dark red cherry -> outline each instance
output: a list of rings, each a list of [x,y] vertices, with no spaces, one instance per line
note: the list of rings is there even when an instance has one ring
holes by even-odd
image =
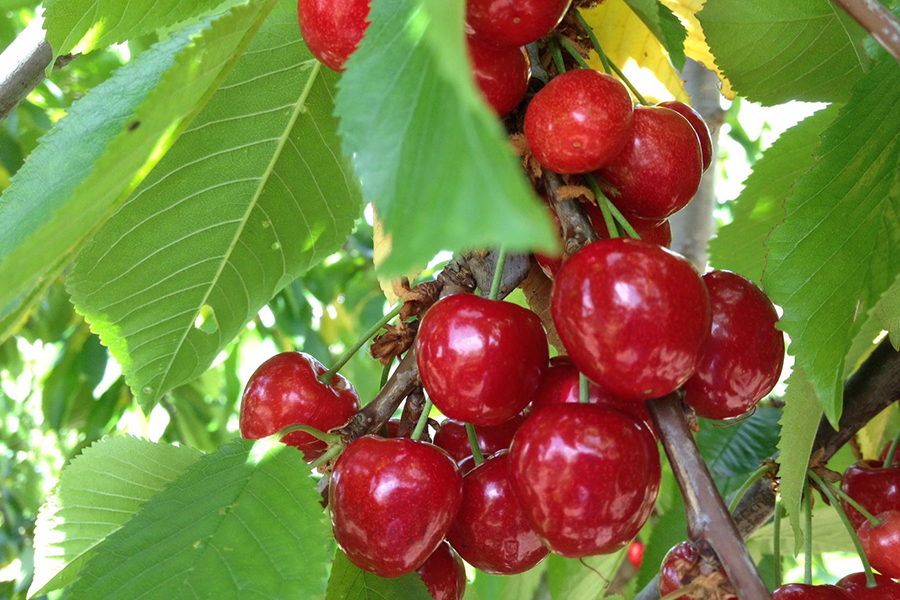
[[[875,528],[869,521],[864,522],[858,531],[860,541],[872,567],[892,579],[900,579],[900,511],[894,510],[878,514],[877,516],[883,523]]]
[[[420,326],[417,341],[417,361],[422,381],[435,406],[447,417],[479,426],[498,425],[515,417],[527,406],[536,391],[548,363],[548,343],[540,319],[532,312],[513,303],[491,300],[468,294],[458,294],[441,299],[429,309]]]
[[[673,110],[685,117],[694,129],[699,139],[702,156],[703,171],[705,172],[711,164],[712,158],[712,137],[708,125],[700,114],[690,106],[684,103],[676,101],[660,102],[658,106]]]
[[[333,531],[337,543],[354,564],[381,577],[395,577],[411,572],[421,566],[440,544],[458,511],[462,500],[462,477],[452,458],[443,450],[431,444],[405,439],[385,439],[369,435],[351,444],[337,460],[329,487],[329,502]]]
[[[875,515],[891,510],[900,511],[900,464],[896,463],[890,468],[883,468],[883,461],[863,461],[850,466],[843,475],[842,490],[871,513]],[[858,511],[847,503],[842,501],[842,505],[855,529],[859,529],[866,520]]]
[[[857,573],[846,576],[838,582],[837,586],[848,591],[855,600],[900,600],[900,584],[896,583],[889,578],[882,575],[875,574],[877,586],[872,588],[867,587],[867,582],[865,573]]]
[[[476,35],[484,42],[500,46],[515,47],[525,46],[545,36],[555,28],[568,10],[571,0],[467,0],[466,22],[469,30]]]
[[[447,536],[449,542],[469,564],[482,571],[493,574],[508,575],[521,573],[532,568],[547,556],[549,552],[532,529],[513,494],[509,481],[509,452],[503,451],[488,459],[465,476],[463,483],[463,502],[460,511]]]
[[[356,49],[363,37],[368,26],[369,0],[298,0],[298,16],[303,39],[314,56],[329,68],[338,71],[343,71],[344,63]]]
[[[467,582],[464,567],[460,558],[447,542],[442,542],[421,567],[416,570],[434,600],[461,600],[464,596]]]
[[[469,51],[472,62],[475,81],[485,99],[499,117],[504,117],[521,103],[526,93],[531,73],[530,60],[525,48],[500,48],[482,43],[470,36],[468,40]]]
[[[551,80],[530,102],[525,117],[524,132],[531,152],[542,166],[557,173],[576,174],[592,172],[612,162],[625,146],[630,132],[634,110],[631,98],[625,86],[615,78],[597,71],[585,69],[566,72]]]
[[[592,405],[566,404],[547,407],[534,413],[517,432],[510,450],[510,466],[512,487],[522,509],[535,531],[552,551],[567,557],[580,557],[611,553],[623,547],[634,538],[649,516],[657,497],[660,483],[660,463],[656,440],[646,427],[626,414]]]
[[[773,592],[773,600],[850,600],[852,597],[847,591],[835,586],[827,585],[822,585],[816,586],[801,584],[788,584],[780,587]]]
[[[525,419],[525,415],[519,415],[510,420],[495,426],[476,427],[476,437],[479,447],[485,457],[509,447],[516,432]],[[448,419],[441,424],[441,429],[434,435],[434,443],[448,452],[458,463],[472,455],[471,448],[464,423]]]
[[[630,135],[623,150],[613,162],[599,172],[614,188],[609,197],[619,209],[636,217],[648,219],[664,219],[681,210],[688,204],[698,190],[702,174],[702,160],[698,136],[687,120],[679,114],[667,108],[638,106],[634,112],[634,120]]]
[[[782,370],[785,350],[784,335],[776,326],[778,316],[772,302],[754,283],[739,275],[724,271],[714,271],[702,276],[709,293],[712,312],[711,332],[695,374],[685,383],[686,401],[700,417],[723,420],[738,417],[748,412],[775,387]]]
[[[641,240],[659,245],[667,248],[671,247],[672,237],[671,226],[668,220],[650,220],[631,217],[628,221],[640,236]],[[596,204],[586,203],[585,209],[596,231],[601,239],[609,239],[608,230],[601,209]]]
[[[642,564],[644,552],[644,546],[640,541],[635,541],[628,548],[627,556],[630,563],[635,569],[640,569]]]
[[[344,425],[359,409],[359,400],[356,390],[340,373],[332,378],[331,385],[327,385],[318,380],[319,376],[327,372],[327,368],[312,356],[304,353],[287,352],[276,355],[264,362],[251,377],[246,386],[242,397],[240,413],[240,426],[241,436],[246,439],[258,439],[272,435],[288,425],[303,424],[325,431]],[[286,444],[296,447],[303,452],[306,460],[310,461],[321,455],[326,448],[326,444],[303,432],[293,432],[283,439]]]
[[[716,574],[718,600],[738,600],[736,593],[718,561],[714,557],[702,554],[692,542],[684,542],[671,549],[664,559],[660,570],[658,584],[661,597],[665,596],[691,584],[695,579],[701,576],[712,579]],[[690,596],[681,596],[676,600],[690,600]]]
[[[694,372],[709,334],[711,319],[709,297],[703,281],[687,260],[657,245],[641,241],[621,238],[592,243],[577,252],[564,263],[555,280],[552,297],[552,315],[559,335],[576,367],[591,380],[616,397],[629,400],[645,400],[664,396],[678,389]]]

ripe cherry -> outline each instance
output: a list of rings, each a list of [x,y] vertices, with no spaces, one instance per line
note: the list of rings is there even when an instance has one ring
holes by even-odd
[[[835,586],[827,585],[821,585],[817,586],[801,584],[788,584],[780,587],[773,592],[773,600],[848,600],[853,598],[847,591]]]
[[[485,457],[509,447],[516,432],[525,419],[525,415],[519,415],[510,420],[495,426],[483,427],[476,428],[476,437],[479,447]],[[471,448],[464,423],[448,419],[443,422],[440,429],[434,436],[434,443],[448,452],[458,463],[472,455]]]
[[[499,425],[521,413],[533,397],[548,364],[548,342],[540,320],[533,312],[512,303],[490,300],[469,294],[458,294],[441,299],[429,309],[420,326],[417,341],[417,362],[424,387],[440,411],[450,418],[481,426]]]
[[[701,149],[702,157],[703,171],[705,172],[711,164],[712,158],[712,137],[708,125],[700,114],[690,106],[684,103],[676,101],[661,102],[658,106],[673,110],[685,117],[694,129],[698,136]]]
[[[847,469],[843,476],[842,489],[846,494],[861,504],[866,510],[875,515],[892,510],[900,511],[900,463],[895,463],[891,468],[883,468],[883,461],[863,461],[853,465]],[[847,503],[842,501],[842,505],[855,529],[859,529],[866,520],[857,510]]]
[[[552,298],[552,315],[559,335],[576,367],[591,380],[616,397],[631,400],[645,400],[664,396],[678,389],[694,372],[709,334],[711,319],[709,297],[703,281],[687,260],[654,244],[629,239],[621,238],[596,242],[582,248],[564,263],[555,280]]]
[[[630,563],[634,568],[639,570],[642,564],[644,552],[644,546],[640,541],[635,541],[628,548],[627,556]]]
[[[597,71],[585,69],[566,72],[551,80],[530,102],[526,113],[524,131],[530,150],[541,165],[556,173],[575,174],[592,172],[612,162],[623,149],[628,139],[634,112],[631,98],[625,86],[615,78]]]
[[[878,514],[878,519],[882,521],[881,525],[875,527],[868,521],[864,522],[858,531],[860,541],[872,567],[885,575],[894,579],[900,579],[900,511],[894,510]]]
[[[532,529],[513,494],[509,481],[509,453],[502,450],[466,475],[463,482],[463,502],[460,511],[447,536],[449,542],[469,564],[482,571],[493,574],[508,575],[521,573],[532,568],[547,556],[549,552]]]
[[[467,582],[464,567],[460,558],[447,542],[442,542],[422,566],[418,568],[417,572],[434,600],[461,600],[464,596]]]
[[[896,583],[889,578],[882,575],[875,574],[877,586],[872,588],[867,587],[867,582],[865,573],[856,573],[847,576],[837,582],[837,586],[848,591],[853,598],[857,600],[900,600],[900,584]]]
[[[462,500],[462,477],[452,458],[439,448],[431,444],[405,439],[386,439],[366,435],[350,445],[338,459],[333,472],[329,489],[329,503],[334,534],[337,543],[354,564],[381,577],[396,577],[410,572],[421,566],[440,544],[458,511]]]
[[[661,471],[656,441],[647,428],[626,414],[592,405],[566,404],[547,407],[534,413],[517,432],[510,450],[511,485],[522,509],[535,531],[552,551],[566,557],[580,557],[611,553],[623,547],[634,538],[649,516],[658,495]]]
[[[623,150],[613,162],[600,171],[603,178],[613,186],[609,197],[619,209],[636,217],[648,219],[664,219],[681,210],[688,204],[698,190],[702,174],[702,160],[698,136],[688,121],[679,114],[668,108],[638,106],[634,112],[634,120],[631,132]]]
[[[356,390],[342,375],[336,374],[328,386],[317,378],[328,371],[326,367],[312,356],[304,353],[287,352],[276,355],[264,362],[251,377],[246,386],[242,397],[240,413],[240,426],[241,436],[246,439],[258,439],[274,434],[285,427],[294,424],[303,424],[325,431],[344,425],[359,409],[359,400]],[[326,448],[326,444],[303,432],[294,432],[284,438],[284,443],[296,447],[303,452],[306,460],[310,461],[321,455]]]
[[[738,600],[738,596],[723,569],[714,555],[701,553],[697,546],[690,542],[684,542],[671,549],[664,559],[661,568],[659,576],[659,590],[661,596],[666,596],[691,584],[699,577],[703,576],[710,586],[714,586],[718,595],[707,594],[722,600]],[[688,600],[693,596],[685,595],[676,600]]]
[[[369,0],[298,0],[298,16],[303,39],[314,56],[328,67],[336,71],[343,71],[345,62],[356,49],[363,37],[368,26]]]
[[[487,102],[501,119],[519,105],[526,94],[531,73],[530,60],[525,48],[499,48],[481,43],[470,36],[468,40],[469,51],[473,66],[473,71],[476,84]]]
[[[482,40],[499,46],[516,47],[526,46],[550,33],[559,23],[568,9],[571,0],[468,0],[466,19],[468,28]]]
[[[712,323],[711,332],[695,374],[685,383],[686,401],[702,417],[712,419],[731,419],[747,413],[774,388],[782,371],[785,347],[783,333],[775,327],[778,317],[772,302],[754,283],[739,275],[724,271],[714,271],[703,276],[709,294],[712,311]]]

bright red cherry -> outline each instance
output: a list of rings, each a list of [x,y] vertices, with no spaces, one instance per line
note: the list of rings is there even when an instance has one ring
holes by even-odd
[[[773,592],[773,600],[848,600],[854,598],[847,591],[835,586],[827,585],[822,585],[816,586],[801,584],[788,584],[780,587]]]
[[[461,600],[465,594],[466,584],[466,577],[464,567],[460,558],[447,542],[442,542],[421,567],[416,570],[434,600]]]
[[[509,447],[516,432],[525,419],[525,415],[519,415],[510,420],[495,426],[481,427],[476,427],[476,437],[479,447],[485,457]],[[459,463],[472,454],[465,424],[461,422],[448,419],[441,424],[441,429],[434,435],[434,443],[445,450]]]
[[[635,541],[629,546],[627,554],[628,560],[635,569],[640,569],[642,564],[644,552],[644,546],[640,541]]]
[[[354,564],[381,577],[397,577],[417,569],[435,551],[448,530],[459,509],[462,498],[462,477],[451,457],[435,445],[406,439],[386,439],[366,435],[350,445],[338,459],[333,472],[329,489],[329,503],[334,534],[337,543]]]
[[[611,76],[592,70],[585,69],[566,72],[551,80],[530,102],[525,117],[524,132],[531,152],[541,165],[552,171],[567,174],[576,174],[592,172],[612,162],[624,148],[629,136],[634,112],[631,97],[623,84]]]
[[[709,334],[711,319],[709,296],[701,278],[687,260],[657,245],[630,239],[621,238],[592,243],[578,251],[564,263],[554,283],[551,310],[558,334],[579,371],[616,397],[631,400],[645,400],[664,396],[678,389],[694,372]]]
[[[298,16],[303,39],[314,56],[328,67],[336,71],[343,71],[343,65],[355,50],[362,39],[368,26],[369,0],[298,0]]]
[[[838,582],[837,586],[848,591],[853,598],[857,600],[900,600],[900,584],[896,583],[889,578],[882,575],[875,574],[877,586],[872,588],[867,587],[867,582],[865,573],[855,573],[845,577]]]
[[[327,368],[313,357],[304,353],[286,352],[277,355],[264,362],[251,377],[246,386],[242,397],[240,413],[240,426],[241,436],[246,439],[258,439],[272,435],[288,425],[303,424],[325,431],[344,425],[359,409],[359,399],[356,390],[342,375],[336,374],[328,386],[317,378],[327,372]],[[326,444],[303,432],[294,432],[284,438],[284,443],[296,447],[303,452],[306,460],[310,461],[321,455],[326,448]]]
[[[657,497],[660,483],[660,463],[656,440],[646,427],[626,414],[592,405],[564,404],[545,408],[530,416],[517,433],[510,451],[511,483],[519,504],[535,531],[552,551],[566,557],[580,557],[611,553],[623,547],[634,538],[649,516]]]
[[[504,117],[519,105],[526,94],[531,74],[530,60],[525,48],[500,48],[484,44],[469,36],[468,41],[469,51],[472,62],[475,81],[485,99],[499,117]]]
[[[700,417],[723,420],[738,417],[748,412],[775,387],[782,370],[785,350],[784,335],[776,326],[778,316],[772,302],[754,283],[739,275],[724,271],[714,271],[703,276],[709,294],[712,311],[712,323],[711,332],[695,374],[685,383],[686,401]]]
[[[619,209],[634,216],[647,219],[664,219],[684,208],[698,191],[702,173],[702,160],[698,136],[687,120],[679,114],[667,108],[638,106],[634,112],[634,119],[630,135],[623,150],[613,162],[599,172],[614,188],[609,197]]]
[[[712,138],[711,133],[707,124],[701,115],[692,107],[684,103],[676,101],[660,102],[658,106],[673,110],[685,117],[694,129],[699,139],[702,156],[703,171],[705,172],[711,164],[712,158]]]
[[[900,511],[900,463],[895,463],[891,468],[883,468],[883,461],[863,461],[853,465],[847,469],[843,476],[842,489],[845,493],[858,502],[871,513],[875,515],[891,510]],[[866,520],[858,511],[847,503],[842,501],[842,505],[855,529],[859,529]]]
[[[666,596],[692,583],[699,576],[709,577],[718,574],[719,580],[716,597],[722,600],[738,600],[736,593],[718,561],[701,553],[697,547],[692,542],[684,542],[671,549],[664,559],[660,570],[658,587],[661,596]],[[690,600],[690,596],[682,596],[676,600]]]
[[[888,577],[895,579],[900,579],[900,511],[894,510],[878,514],[878,518],[883,522],[877,527],[873,527],[871,522],[867,521],[859,528],[858,533],[860,541],[872,567]]]
[[[509,452],[503,451],[491,457],[464,477],[462,507],[447,536],[449,542],[469,564],[484,572],[503,575],[522,573],[532,568],[547,556],[549,552],[532,529],[513,494],[509,481]]]
[[[516,47],[525,46],[547,35],[559,24],[569,7],[571,0],[467,0],[467,10],[466,19],[468,28],[482,40],[499,46]]]
[[[456,294],[440,300],[429,309],[420,326],[417,341],[417,362],[424,387],[439,410],[450,418],[480,426],[499,425],[521,413],[531,400],[548,365],[548,342],[540,320],[533,312],[512,303],[487,299],[469,294]]]

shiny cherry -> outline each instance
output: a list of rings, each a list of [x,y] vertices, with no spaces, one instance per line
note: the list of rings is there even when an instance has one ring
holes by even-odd
[[[867,587],[867,582],[865,573],[856,573],[847,576],[837,582],[837,586],[848,591],[855,600],[900,600],[900,585],[889,578],[882,575],[875,574],[877,586],[872,588]]]
[[[702,276],[709,293],[712,312],[711,332],[695,374],[685,383],[686,401],[700,417],[723,420],[738,417],[748,412],[773,389],[779,379],[783,366],[785,346],[783,333],[776,328],[778,316],[772,302],[754,283],[739,275],[724,271],[714,271]]]
[[[701,115],[692,107],[684,103],[676,101],[660,102],[658,106],[670,109],[682,115],[691,125],[697,134],[701,148],[703,171],[705,172],[711,164],[712,158],[712,138],[711,133],[707,124]]]
[[[336,71],[343,71],[344,63],[356,49],[362,39],[369,24],[367,20],[369,13],[369,0],[298,0],[298,16],[303,39],[314,56],[328,67]]]
[[[521,413],[531,400],[547,367],[548,359],[548,342],[540,320],[533,312],[512,303],[487,299],[469,294],[456,294],[438,301],[426,312],[417,337],[417,361],[422,381],[435,406],[447,417],[479,426],[499,425]]]
[[[330,386],[323,383],[317,378],[327,372],[327,368],[312,356],[304,353],[287,352],[276,355],[264,362],[249,379],[242,396],[239,421],[241,436],[246,439],[258,439],[271,435],[291,424],[303,424],[325,431],[344,425],[359,409],[359,399],[356,390],[340,373],[333,377]],[[304,432],[294,432],[284,438],[284,442],[301,450],[309,462],[324,453],[327,445]]]
[[[464,567],[460,558],[447,542],[442,542],[421,567],[417,568],[417,572],[434,600],[460,600],[464,597],[467,581]]]
[[[788,584],[780,587],[773,592],[773,600],[848,600],[854,598],[847,591],[835,586],[827,585],[821,585],[817,586],[801,584]]]
[[[900,511],[894,510],[881,513],[876,517],[883,522],[875,528],[869,521],[864,522],[858,531],[860,541],[872,567],[888,577],[895,579],[900,579]]]
[[[610,198],[619,209],[634,216],[647,219],[664,219],[684,208],[698,191],[702,173],[702,160],[698,136],[688,121],[671,109],[659,107],[637,107],[634,112],[634,119],[630,134],[623,150],[613,162],[601,170],[600,175],[615,188],[610,193]]]
[[[411,572],[421,566],[440,544],[458,511],[462,500],[462,477],[452,458],[441,449],[431,444],[405,439],[385,439],[370,435],[359,439],[350,445],[338,459],[333,472],[329,488],[329,503],[335,540],[354,565],[382,577],[395,577]]]
[[[592,243],[577,252],[564,263],[555,280],[551,306],[553,319],[560,337],[576,367],[590,379],[615,396],[626,400],[645,400],[664,396],[678,389],[694,372],[709,334],[711,319],[709,297],[702,279],[687,260],[657,245],[635,240],[621,238]]]
[[[639,235],[642,241],[653,243],[667,248],[671,247],[672,237],[671,226],[668,220],[650,220],[631,217],[628,221]],[[609,233],[601,210],[598,205],[587,202],[584,206],[592,224],[601,239],[609,239]]]
[[[525,117],[524,132],[531,152],[542,166],[557,173],[576,174],[592,172],[612,162],[624,148],[630,132],[634,110],[629,92],[621,82],[611,76],[592,70],[585,69],[566,72],[551,80],[530,102]]]
[[[484,572],[503,575],[517,574],[531,569],[548,555],[549,551],[542,543],[528,522],[512,492],[509,481],[509,452],[503,451],[491,457],[464,477],[462,507],[447,536],[449,542],[469,564]]]
[[[525,46],[547,35],[558,25],[568,9],[571,0],[467,0],[466,20],[468,29],[486,43],[510,47],[518,47]]]
[[[511,485],[522,509],[535,531],[552,551],[566,557],[580,557],[611,553],[623,547],[634,538],[649,516],[658,495],[661,469],[656,440],[646,427],[626,414],[592,405],[565,404],[547,407],[534,413],[517,432],[510,450]]]
[[[642,564],[645,546],[640,542],[635,540],[629,547],[627,553],[627,557],[630,563],[634,568],[639,570]]]
[[[666,596],[690,584],[699,576],[710,577],[718,573],[717,596],[720,600],[738,600],[737,595],[720,564],[714,557],[705,555],[692,542],[683,542],[670,550],[663,561],[659,575],[658,585],[661,596]],[[676,600],[690,600],[690,596],[682,596]]]
[[[469,36],[468,43],[469,51],[473,66],[473,72],[476,84],[485,99],[499,117],[505,116],[520,104],[526,94],[531,73],[530,60],[525,48],[499,48],[482,43]]]
[[[875,515],[891,510],[900,511],[900,463],[896,463],[890,468],[883,468],[883,461],[862,461],[851,466],[844,472],[842,483],[842,490],[849,496],[861,504],[866,510]],[[855,528],[859,529],[866,520],[857,510],[847,503],[842,501],[842,505]]]
[[[510,420],[495,426],[481,427],[476,427],[476,437],[479,447],[485,457],[509,447],[516,432],[525,419],[525,415],[519,415]],[[441,424],[441,429],[434,435],[434,443],[445,450],[459,463],[472,454],[467,432],[464,423],[448,419]]]

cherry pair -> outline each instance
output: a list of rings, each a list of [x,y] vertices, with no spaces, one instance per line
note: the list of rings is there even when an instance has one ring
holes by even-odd
[[[884,461],[863,461],[849,467],[842,478],[842,490],[878,519],[880,524],[876,525],[872,523],[846,501],[842,501],[843,507],[857,531],[864,550],[873,567],[889,577],[900,578],[900,461],[894,460],[890,467],[884,467]]]
[[[885,577],[877,575],[875,577],[877,585],[873,587],[867,587],[866,577],[864,573],[856,573],[843,578],[835,586],[827,585],[818,585],[789,584],[780,587],[773,594],[774,600],[900,600],[900,585]]]

